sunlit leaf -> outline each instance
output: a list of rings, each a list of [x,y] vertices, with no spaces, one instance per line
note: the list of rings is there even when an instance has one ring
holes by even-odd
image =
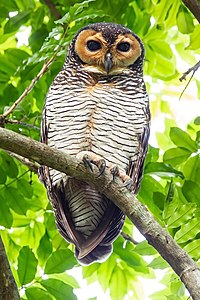
[[[61,249],[52,253],[48,259],[45,266],[44,271],[47,274],[57,273],[61,273],[68,269],[71,269],[77,263],[72,252],[68,249]]]
[[[161,270],[166,268],[167,266],[168,268],[168,265],[166,261],[161,257],[159,257],[161,256],[157,257],[154,259],[153,260],[148,266],[154,269],[161,269]]]
[[[170,130],[170,137],[173,143],[177,146],[181,148],[183,148],[187,149],[192,152],[196,152],[197,150],[197,144],[191,138],[188,134],[188,133],[179,128],[175,127],[172,127]]]
[[[61,300],[66,299],[71,300],[75,300],[78,298],[74,295],[72,287],[66,284],[60,280],[56,279],[48,279],[40,282],[41,285],[52,295],[57,299],[55,300]]]
[[[6,200],[6,197],[5,199],[1,193],[0,196],[0,225],[5,227],[7,228],[11,228],[13,221],[13,217],[10,211],[8,204]]]
[[[177,15],[176,19],[178,28],[181,33],[185,34],[190,33],[192,32],[194,28],[193,19],[190,13],[183,7],[185,6],[181,6]]]
[[[155,249],[150,245],[149,245],[147,241],[142,241],[144,242],[141,242],[137,245],[136,246],[134,250],[135,251],[139,254],[142,255],[153,255],[157,253]]]
[[[52,244],[49,237],[48,233],[46,232],[43,236],[40,241],[39,248],[38,246],[37,253],[39,261],[42,263],[42,266],[46,261],[49,256],[52,252]]]
[[[187,244],[183,249],[192,257],[196,259],[196,260],[200,258],[200,250],[199,252],[200,246],[200,239],[196,239],[198,240],[195,240]]]
[[[127,283],[125,274],[121,268],[116,266],[115,265],[114,271],[113,269],[112,275],[110,279],[110,285],[109,283],[110,290],[110,294],[112,298],[112,299],[116,299],[123,300],[125,295],[126,295],[127,291]]]
[[[20,251],[18,259],[18,267],[17,271],[20,282],[22,285],[31,282],[35,277],[35,276],[37,269],[37,259],[36,259],[34,254],[31,249],[27,246],[24,246]]]
[[[25,292],[28,299],[29,300],[51,300],[53,299],[48,292],[43,289],[36,287],[28,287],[30,288],[26,288]]]
[[[200,231],[200,223],[198,219],[196,218],[194,218],[192,219],[183,225],[181,227],[176,233],[174,239],[179,243],[183,243],[188,241],[194,238]]]
[[[165,163],[170,164],[174,166],[175,166],[187,160],[188,158],[192,153],[188,149],[182,148],[171,148],[164,153],[163,160]]]
[[[198,206],[200,202],[200,185],[195,182],[187,180],[184,182],[183,189],[182,187],[183,194],[188,201],[191,202],[196,203]]]
[[[192,218],[193,215],[196,209],[196,207],[194,204],[188,203],[189,204],[181,205],[178,209],[174,209],[173,212],[167,222],[168,227],[175,228],[180,226],[185,223]]]
[[[200,36],[200,24],[199,24],[195,26],[194,30],[190,35],[190,42],[188,46],[185,48],[189,50],[194,50],[199,49],[200,45],[199,34]]]
[[[183,178],[183,174],[179,171],[173,168],[169,165],[162,163],[157,162],[153,163],[149,163],[149,164],[145,166],[145,171],[144,169],[145,174],[149,174],[156,175],[162,177],[178,177],[176,176]]]

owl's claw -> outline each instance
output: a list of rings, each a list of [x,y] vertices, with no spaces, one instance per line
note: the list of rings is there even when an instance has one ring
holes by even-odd
[[[85,165],[85,166],[89,168],[92,173],[93,171],[93,164],[96,165],[99,170],[100,173],[99,174],[97,177],[100,177],[103,173],[105,171],[106,165],[106,161],[104,159],[100,159],[94,160],[96,159],[91,159],[88,154],[84,154],[83,158],[82,159]]]
[[[106,161],[103,159],[99,161],[97,166],[100,172],[98,176],[96,177],[100,177],[103,173],[105,171],[106,165]]]
[[[123,183],[123,187],[125,187],[131,192],[135,191],[133,190],[135,189],[133,180],[130,178],[128,179]]]
[[[119,174],[119,167],[116,165],[112,166],[112,168],[110,170],[110,171],[113,176],[113,181]]]
[[[84,164],[86,167],[87,168],[89,168],[91,172],[93,172],[92,161],[87,154],[85,154],[82,159]]]

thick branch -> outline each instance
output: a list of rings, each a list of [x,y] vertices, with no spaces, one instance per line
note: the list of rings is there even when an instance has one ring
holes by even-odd
[[[200,300],[200,270],[194,261],[190,258],[186,252],[182,250],[169,234],[156,222],[148,210],[135,198],[133,194],[126,189],[119,178],[113,180],[112,176],[108,170],[100,177],[98,171],[94,166],[94,173],[89,172],[82,162],[64,152],[52,148],[6,129],[0,128],[0,147],[37,162],[50,167],[86,182],[95,187],[99,192],[104,194],[118,206],[124,213],[135,225],[147,240],[160,254],[170,265],[183,282],[190,293],[193,300]]]
[[[0,283],[0,299],[5,300],[20,300],[20,298],[16,284],[12,274],[8,260],[6,254],[4,246],[2,240],[0,235],[0,238]]]
[[[197,0],[182,0],[182,1],[185,5],[188,8],[198,21],[200,24],[200,2]]]

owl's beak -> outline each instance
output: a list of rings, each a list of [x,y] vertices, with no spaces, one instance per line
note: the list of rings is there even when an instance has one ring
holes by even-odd
[[[111,53],[108,52],[105,57],[105,63],[104,67],[105,65],[105,69],[107,73],[108,75],[109,73],[109,72],[112,67],[112,57]]]

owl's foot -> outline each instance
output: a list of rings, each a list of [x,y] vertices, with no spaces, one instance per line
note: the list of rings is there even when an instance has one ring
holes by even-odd
[[[93,171],[93,165],[97,166],[98,170],[99,168],[99,173],[98,177],[102,175],[105,170],[106,166],[106,161],[101,157],[100,156],[88,151],[82,151],[76,156],[77,158],[82,160],[87,168],[89,168],[92,173]]]
[[[119,177],[123,182],[123,183],[122,187],[126,187],[129,191],[133,191],[135,189],[133,180],[125,173],[125,171],[118,169],[120,168],[116,165],[114,165],[109,168],[111,173],[113,176],[113,180],[117,177]]]
[[[122,171],[119,171],[118,176],[123,182],[122,188],[123,187],[125,187],[131,192],[135,190],[134,182],[133,181],[127,174]]]

